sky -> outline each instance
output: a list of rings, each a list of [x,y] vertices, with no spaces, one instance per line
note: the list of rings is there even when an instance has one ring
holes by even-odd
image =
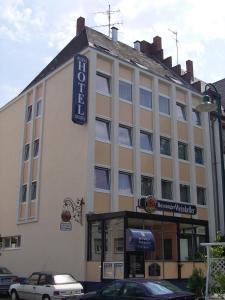
[[[151,43],[154,36],[161,36],[165,57],[173,56],[173,65],[177,65],[177,58],[176,35],[178,40],[178,62],[186,70],[185,62],[189,59],[193,61],[194,69],[194,75],[204,81],[213,83],[225,77],[225,1],[220,0],[111,0],[64,0],[0,0],[0,108],[20,93],[32,80],[66,45],[76,34],[76,19],[81,16],[85,18],[86,25],[108,35],[108,27],[99,25],[108,25],[108,14],[109,4],[112,12],[111,17],[111,23],[118,27],[118,40],[133,47],[133,42],[137,40],[145,40]]]

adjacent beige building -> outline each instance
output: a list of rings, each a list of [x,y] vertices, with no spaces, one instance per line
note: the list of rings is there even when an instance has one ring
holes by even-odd
[[[117,41],[117,30],[113,28],[113,40],[85,26],[83,18],[79,18],[77,24],[77,35],[19,96],[0,109],[0,237],[0,265],[4,265],[21,276],[26,276],[33,271],[48,270],[73,273],[80,281],[97,282],[109,278],[138,277],[176,279],[188,278],[194,266],[202,266],[200,243],[214,238],[215,230],[208,116],[197,112],[195,108],[201,101],[201,94],[196,83],[192,82],[193,70],[191,61],[187,61],[187,72],[182,75],[179,65],[172,68],[171,58],[164,59],[159,36],[154,38],[153,43],[137,42],[133,48]],[[74,112],[79,115],[77,124],[72,119],[72,98]],[[83,65],[83,58],[88,60],[88,65]],[[78,53],[80,57],[74,67],[75,60]],[[82,95],[78,96],[77,85]]]

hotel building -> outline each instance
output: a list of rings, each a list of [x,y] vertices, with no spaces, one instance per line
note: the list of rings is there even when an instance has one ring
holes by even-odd
[[[136,277],[175,279],[184,279],[189,277],[194,267],[202,267],[200,243],[213,240],[215,233],[214,208],[208,115],[199,113],[195,109],[201,101],[200,82],[193,82],[193,67],[191,61],[187,61],[187,72],[182,72],[180,65],[172,67],[172,57],[164,59],[160,37],[155,37],[152,43],[135,41],[133,48],[118,41],[117,29],[112,27],[112,39],[84,25],[85,21],[81,16],[77,21],[77,35],[23,91],[20,95],[0,109],[0,236],[0,265],[4,265],[20,276],[28,276],[32,271],[48,270],[71,273],[80,280],[86,282],[100,282],[105,279]]]

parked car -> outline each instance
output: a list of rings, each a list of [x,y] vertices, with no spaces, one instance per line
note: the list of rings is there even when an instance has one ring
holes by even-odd
[[[9,289],[9,293],[12,300],[24,299],[37,300],[52,300],[56,299],[67,300],[78,299],[75,297],[83,295],[83,287],[74,277],[69,274],[56,274],[48,272],[35,272],[23,283],[12,284]]]
[[[78,298],[81,300],[105,300],[103,299],[112,300],[139,300],[137,299],[144,300],[168,300],[166,299],[175,300],[195,300],[195,295],[189,292],[183,291],[169,282],[165,281],[157,281],[141,279],[125,279],[123,280],[117,280],[105,287],[98,291],[88,293]]]
[[[17,279],[17,277],[5,267],[0,266],[0,293],[8,293],[9,288],[12,283]]]

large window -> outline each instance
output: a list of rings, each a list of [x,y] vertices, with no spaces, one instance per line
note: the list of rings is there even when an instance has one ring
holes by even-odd
[[[201,126],[201,121],[200,112],[197,111],[193,109],[192,112],[192,121],[194,125]]]
[[[103,92],[105,94],[110,94],[110,77],[104,74],[100,73],[97,72],[96,77],[96,91]]]
[[[180,142],[178,142],[178,155],[179,159],[186,160],[188,160],[188,145],[184,143]]]
[[[31,185],[31,200],[35,200],[37,195],[37,182],[35,181],[33,181]]]
[[[166,155],[170,156],[171,154],[171,143],[169,138],[164,137],[160,137],[160,153]]]
[[[27,196],[27,185],[25,184],[26,185],[22,185],[21,190],[21,202],[26,202]]]
[[[96,138],[105,141],[110,141],[110,125],[109,121],[108,121],[101,119],[97,118],[96,120],[95,127],[95,132]]]
[[[177,103],[176,106],[177,110],[176,108],[177,112],[177,119],[183,121],[187,120],[186,119],[186,113],[185,106],[179,103]]]
[[[180,201],[183,202],[189,203],[190,201],[190,187],[187,185],[180,184]]]
[[[129,83],[121,80],[119,82],[119,98],[129,101],[132,101],[132,84]]]
[[[36,102],[35,115],[37,117],[41,115],[42,111],[42,100],[40,100]]]
[[[30,105],[27,107],[26,114],[26,122],[27,122],[31,121],[32,115],[32,105]]]
[[[170,98],[160,95],[159,98],[159,112],[162,113],[169,115],[170,115]]]
[[[21,236],[8,236],[6,237],[0,237],[0,249],[9,249],[20,248],[21,244]]]
[[[150,151],[154,150],[153,149],[152,144],[152,134],[147,132],[141,131],[140,134],[140,146],[141,150]]]
[[[197,187],[197,204],[202,205],[206,205],[206,197],[205,188],[201,187]]]
[[[142,196],[153,195],[153,178],[146,176],[141,176],[141,194]]]
[[[122,194],[130,195],[133,194],[133,189],[132,174],[120,171],[119,174],[119,192]]]
[[[39,139],[38,139],[34,141],[33,144],[33,156],[34,158],[38,156],[39,154]]]
[[[131,128],[123,125],[119,125],[119,144],[122,145],[128,146],[132,146],[132,139]]]
[[[163,180],[161,182],[162,197],[163,199],[167,199],[172,200],[173,198],[172,183],[171,181]]]
[[[30,145],[28,144],[26,144],[24,148],[24,161],[27,161],[29,158],[29,153]]]
[[[152,92],[148,90],[141,88],[139,89],[140,97],[140,105],[147,108],[152,108]]]
[[[105,190],[109,190],[110,188],[110,176],[109,169],[100,167],[95,167],[95,188]]]
[[[202,164],[204,163],[203,156],[203,149],[198,147],[195,147],[195,162],[198,164]]]

